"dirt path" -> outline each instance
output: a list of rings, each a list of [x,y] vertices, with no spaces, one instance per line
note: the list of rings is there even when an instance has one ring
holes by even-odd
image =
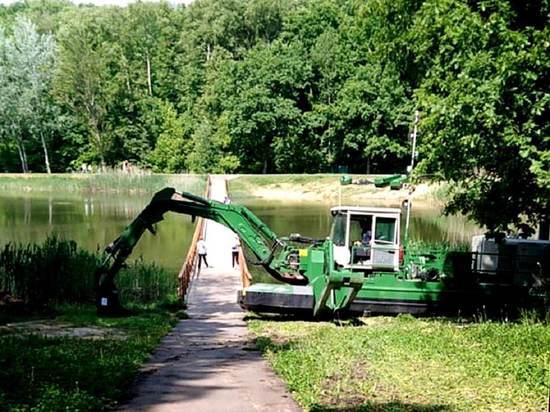
[[[190,319],[181,321],[159,346],[146,366],[146,374],[136,388],[136,396],[120,410],[127,411],[222,411],[226,412],[267,411],[297,411],[301,410],[292,399],[281,380],[272,372],[266,362],[255,349],[243,318],[244,313],[235,302],[240,282],[238,271],[231,268],[231,244],[233,233],[222,225],[208,221],[206,228],[206,241],[210,268],[202,271],[192,285],[188,300]],[[210,197],[222,201],[226,194],[223,178],[213,178]]]

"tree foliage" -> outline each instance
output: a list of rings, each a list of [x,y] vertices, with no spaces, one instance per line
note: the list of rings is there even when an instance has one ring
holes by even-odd
[[[484,17],[456,1],[424,3],[422,16],[414,23],[429,30],[416,30],[418,53],[428,57],[427,73],[417,93],[419,104],[425,114],[421,129],[425,135],[423,149],[425,170],[440,173],[441,177],[452,183],[451,200],[446,207],[449,212],[465,212],[492,231],[504,230],[509,223],[520,224],[526,216],[531,223],[548,218],[550,194],[548,153],[550,148],[548,123],[544,116],[548,108],[548,36],[530,29],[522,33],[509,27],[511,10],[506,3],[494,4],[492,12]],[[484,4],[482,10],[488,12]]]
[[[32,140],[38,141],[43,150],[46,169],[50,172],[47,144],[50,131],[56,127],[50,120],[57,113],[55,104],[48,96],[50,88],[55,56],[55,45],[51,35],[38,33],[34,24],[24,16],[18,16],[13,24],[11,36],[7,36],[0,28],[0,134],[5,145],[11,145],[17,148],[22,172],[29,172],[28,146],[32,144]]]
[[[29,1],[0,7],[0,114],[0,159],[2,170],[10,171],[26,162],[28,170],[45,170],[44,154],[49,150],[52,170],[69,170],[85,163],[114,166],[125,160],[161,172],[324,172],[344,165],[352,172],[403,173],[410,155],[409,129],[415,109],[420,111],[419,171],[450,182],[452,188],[447,211],[463,212],[491,230],[504,230],[511,224],[548,218],[550,177],[550,141],[547,118],[549,98],[548,3],[537,1],[513,2],[506,0],[372,0],[364,3],[351,0],[198,0],[189,6],[174,7],[166,3],[136,3],[124,8],[79,6],[61,0]],[[34,22],[34,38],[52,45],[47,65],[17,62],[19,49],[9,46],[21,38],[22,19]],[[33,66],[41,79],[38,89],[26,80]]]

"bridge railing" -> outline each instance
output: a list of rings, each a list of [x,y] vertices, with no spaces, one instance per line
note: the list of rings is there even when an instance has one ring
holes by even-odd
[[[239,246],[238,262],[240,270],[241,278],[243,289],[249,287],[251,283],[252,277],[252,276],[248,268],[246,258],[243,250],[242,243],[241,244],[240,248]]]
[[[185,260],[178,275],[178,295],[184,302],[186,299],[188,290],[192,279],[197,273],[197,242],[204,234],[205,223],[203,218],[197,218],[196,224],[191,243]],[[210,196],[210,189],[211,183],[210,176],[207,176],[205,192],[204,193],[204,197],[208,199]]]

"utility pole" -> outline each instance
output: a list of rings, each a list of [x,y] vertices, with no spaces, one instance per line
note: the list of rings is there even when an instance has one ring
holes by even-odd
[[[411,134],[412,140],[412,144],[411,163],[407,169],[409,177],[412,174],[415,162],[416,154],[417,131],[417,127],[419,122],[419,112],[417,109],[415,112],[415,117],[412,135]],[[410,178],[409,180],[409,189],[407,201],[406,225],[405,228],[405,240],[408,241],[408,236],[410,219],[411,209],[411,196],[412,192],[410,184]]]
[[[411,163],[409,173],[412,173],[414,166],[416,155],[417,130],[417,126],[419,121],[419,112],[417,109],[415,112],[415,117],[412,136],[412,140],[413,140],[412,144],[412,148]]]

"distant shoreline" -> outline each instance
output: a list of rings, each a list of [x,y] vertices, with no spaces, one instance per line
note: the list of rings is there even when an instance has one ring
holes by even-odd
[[[352,184],[344,186],[340,185],[340,175],[335,174],[309,175],[239,175],[231,176],[229,183],[229,190],[231,197],[237,201],[255,199],[259,200],[300,202],[300,201],[329,203],[334,204],[340,201],[350,204],[363,204],[367,203],[390,206],[399,206],[409,197],[409,190],[405,188],[398,190],[392,190],[388,187],[376,188],[373,184],[363,185]],[[421,183],[415,186],[410,198],[418,203],[441,206],[445,198],[446,186],[442,184],[426,183]],[[382,175],[354,175],[354,180],[362,178],[371,180]]]
[[[206,179],[205,175],[193,174],[138,174],[119,172],[121,173],[83,173],[33,174],[0,174],[0,190],[7,191],[55,193],[60,191],[67,192],[102,193],[128,193],[151,194],[165,187],[174,187],[178,190],[187,191],[199,194],[203,192]]]
[[[318,202],[335,204],[341,201],[350,204],[363,204],[367,203],[390,206],[400,206],[404,200],[408,198],[408,189],[392,190],[388,187],[378,189],[371,184],[365,185],[340,185],[340,174],[298,174],[248,175],[237,174],[224,176],[228,178],[230,197],[239,202],[259,200],[297,202]],[[82,192],[99,193],[103,192],[152,193],[164,187],[173,187],[181,191],[189,191],[201,194],[204,187],[206,176],[198,174],[134,174],[122,173],[95,173],[23,174],[0,174],[0,190],[27,192]],[[445,198],[445,184],[421,183],[416,185],[411,197],[417,206],[424,204],[431,206],[435,203],[440,206]],[[353,175],[354,181],[358,179],[373,179],[384,175]]]

